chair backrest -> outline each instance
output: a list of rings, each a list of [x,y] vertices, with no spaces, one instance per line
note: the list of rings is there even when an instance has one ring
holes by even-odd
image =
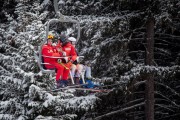
[[[43,69],[46,69],[45,64],[42,64]],[[42,59],[42,63],[44,63],[44,58],[42,57],[41,61]]]
[[[50,64],[48,63],[44,63],[44,60],[42,56],[41,60],[42,60],[41,62],[38,55],[35,51],[34,54],[34,55],[39,67],[43,74],[44,73],[54,73],[55,71],[55,69],[51,69],[50,71],[50,69],[46,69],[45,66],[45,64]]]

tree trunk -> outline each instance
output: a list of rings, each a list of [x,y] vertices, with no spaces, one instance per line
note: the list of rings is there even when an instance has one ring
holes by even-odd
[[[153,73],[148,73],[147,76],[146,81],[147,79],[146,84],[146,99],[145,110],[145,114],[146,120],[154,120],[154,77]],[[150,65],[149,66],[153,65],[154,57],[154,23],[155,21],[153,17],[150,17],[147,22],[147,39],[146,37],[147,43],[146,60],[146,65]]]

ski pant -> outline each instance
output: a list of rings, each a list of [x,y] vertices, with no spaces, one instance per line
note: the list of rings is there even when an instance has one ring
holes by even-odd
[[[70,69],[63,68],[63,71],[62,80],[68,80],[69,76]]]
[[[80,77],[81,73],[82,74],[84,73],[82,72],[84,68],[85,67],[81,64],[76,64],[78,65],[72,64],[71,69],[72,78],[73,77]]]
[[[89,66],[85,66],[85,70],[86,72],[85,76],[87,79],[91,79],[92,75],[91,77],[91,67]]]
[[[75,75],[76,69],[76,65],[74,64],[72,64],[71,69],[71,74],[73,78]]]
[[[51,64],[50,62],[51,66],[49,64],[49,66],[45,68],[50,69],[52,69],[54,66],[56,70],[56,81],[57,81],[61,79],[63,75],[63,71],[64,67],[60,64],[56,62],[51,62]],[[52,68],[52,66],[53,66],[53,67]]]
[[[57,63],[54,64],[56,68],[56,81],[60,80],[61,79],[63,75],[63,71],[64,67],[61,65]]]

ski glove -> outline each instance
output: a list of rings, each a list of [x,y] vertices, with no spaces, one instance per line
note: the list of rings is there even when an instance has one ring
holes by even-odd
[[[69,68],[71,68],[72,64],[72,62],[70,60],[67,64],[66,62],[66,66]]]

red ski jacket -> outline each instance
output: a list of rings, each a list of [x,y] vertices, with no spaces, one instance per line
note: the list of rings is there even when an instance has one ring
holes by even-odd
[[[51,65],[46,64],[48,65],[45,64],[45,67],[48,69],[52,69],[56,67],[52,64],[57,63],[57,59],[59,58],[57,58],[43,57],[44,56],[58,57],[62,56],[57,52],[56,48],[55,48],[52,46],[48,44],[44,44],[46,45],[43,45],[42,50],[42,54],[43,56],[42,57],[44,63],[50,63]]]
[[[67,59],[70,60],[75,61],[77,57],[77,54],[75,49],[73,45],[69,42],[68,43],[62,46],[62,49],[65,53],[66,51],[66,56],[72,56]]]

